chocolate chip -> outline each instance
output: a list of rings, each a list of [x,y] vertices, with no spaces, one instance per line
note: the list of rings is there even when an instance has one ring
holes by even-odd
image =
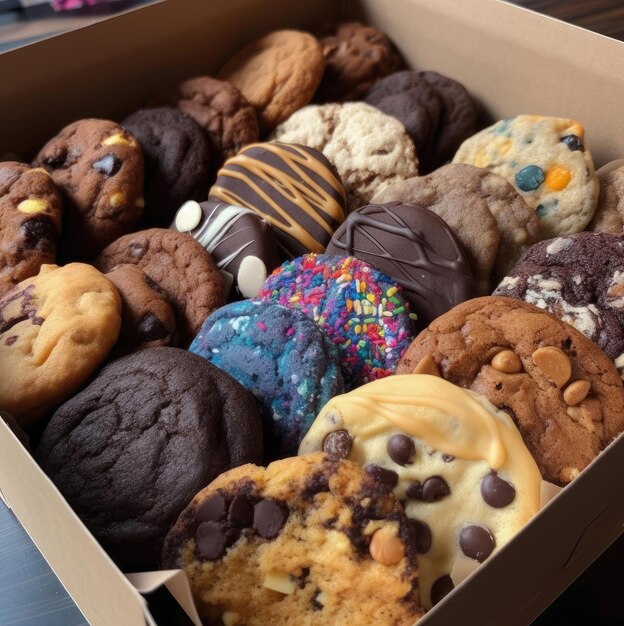
[[[48,218],[42,215],[30,218],[23,222],[20,228],[20,234],[23,240],[23,246],[28,249],[40,248],[50,242],[54,243],[57,239],[58,233],[54,223]]]
[[[420,481],[414,481],[407,487],[406,492],[407,497],[418,500],[422,500],[422,493],[423,487]]]
[[[500,478],[493,469],[492,472],[485,476],[481,482],[481,494],[485,502],[489,505],[495,508],[503,508],[509,505],[515,499],[515,489],[512,484]]]
[[[323,451],[332,456],[342,458],[347,458],[352,448],[352,438],[346,430],[340,430],[329,433],[323,441]]]
[[[200,504],[197,508],[195,515],[196,519],[201,522],[215,521],[219,521],[225,518],[227,509],[227,503],[225,497],[221,494],[217,493]]]
[[[432,537],[430,527],[426,523],[416,519],[408,519],[413,532],[416,546],[416,553],[421,554],[427,553],[430,550],[432,542]]]
[[[432,605],[436,605],[438,603],[449,593],[454,589],[454,583],[449,575],[445,575],[440,577],[436,580],[432,586],[431,591],[431,599]]]
[[[397,485],[399,477],[397,473],[391,470],[386,469],[376,464],[370,464],[365,467],[365,471],[377,481],[384,485],[385,485],[392,489]]]
[[[322,603],[318,600],[322,592],[319,590],[317,590],[314,595],[312,600],[312,604],[313,610],[318,611],[323,609],[324,607]]]
[[[52,152],[44,156],[41,160],[42,164],[46,165],[53,169],[58,168],[63,166],[67,160],[68,152],[66,147],[61,147],[57,146],[52,148]]]
[[[391,459],[396,463],[403,466],[413,462],[416,452],[414,442],[410,437],[400,434],[391,436],[387,443],[387,451]]]
[[[455,460],[455,456],[447,454],[443,454],[442,456],[442,460],[447,463]]]
[[[168,331],[162,322],[152,313],[148,313],[144,315],[138,327],[138,333],[144,342],[154,341],[165,338],[169,334]]]
[[[213,521],[207,521],[200,524],[197,530],[195,539],[198,553],[201,557],[207,560],[215,560],[221,558],[225,552],[227,540],[225,534],[217,522]]]
[[[422,500],[426,502],[435,502],[450,494],[450,489],[444,478],[437,476],[427,478],[422,487]]]
[[[122,161],[116,156],[111,154],[105,156],[101,159],[93,163],[93,168],[98,171],[99,171],[108,177],[110,177],[114,175],[118,172],[122,165]]]
[[[577,136],[572,134],[561,137],[561,141],[572,151],[584,151],[584,144],[582,140]]]
[[[276,537],[286,522],[288,514],[280,504],[272,500],[262,500],[255,505],[253,515],[253,526],[257,533],[264,538],[268,539],[272,539]]]
[[[487,559],[495,547],[495,541],[490,531],[480,526],[475,525],[471,525],[464,528],[460,534],[460,547],[465,555],[476,560],[481,563]]]
[[[229,517],[231,521],[241,527],[245,528],[251,526],[254,514],[251,502],[243,495],[238,494],[234,497],[229,509]]]

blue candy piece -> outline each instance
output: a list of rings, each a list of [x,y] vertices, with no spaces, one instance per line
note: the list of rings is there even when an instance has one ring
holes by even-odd
[[[209,360],[232,376],[255,395],[264,424],[265,438],[265,449],[272,457],[295,455],[301,441],[322,407],[334,396],[342,393],[344,389],[338,350],[316,323],[302,312],[276,304],[247,300],[230,304],[218,310],[209,317],[188,350]]]
[[[515,181],[518,188],[523,191],[531,191],[536,189],[543,183],[545,176],[544,172],[538,165],[529,165],[516,172]]]

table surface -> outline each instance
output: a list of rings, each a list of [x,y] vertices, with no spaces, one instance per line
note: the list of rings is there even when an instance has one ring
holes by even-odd
[[[0,499],[0,626],[76,626],[88,624],[66,592],[12,513]],[[621,626],[624,622],[624,566],[624,535],[607,551],[535,622],[532,626]],[[624,0],[516,0],[516,3],[577,24],[603,34],[624,40]],[[23,35],[39,37],[43,32],[58,31],[62,23],[49,21],[25,25]],[[0,28],[0,51],[9,46],[7,39],[15,39],[18,26],[4,29]],[[62,24],[63,28],[82,26],[85,22],[71,21]]]

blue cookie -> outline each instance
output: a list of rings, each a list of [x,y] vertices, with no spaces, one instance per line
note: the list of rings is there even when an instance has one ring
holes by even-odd
[[[193,352],[207,359],[231,375],[256,396],[265,427],[266,447],[270,455],[280,456],[296,454],[299,444],[322,407],[334,396],[343,393],[343,381],[338,350],[315,322],[303,313],[275,304],[247,300],[226,305],[208,318],[189,348]]]

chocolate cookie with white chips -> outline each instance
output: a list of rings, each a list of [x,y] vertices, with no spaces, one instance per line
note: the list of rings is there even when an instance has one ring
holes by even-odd
[[[253,210],[220,202],[205,202],[187,201],[180,207],[170,228],[182,232],[188,233],[210,252],[223,276],[228,288],[234,286],[243,297],[250,298],[257,296],[259,289],[273,269],[279,265],[277,245],[271,226]]]
[[[624,235],[593,232],[584,232],[540,242],[529,248],[507,277],[499,285],[493,294],[521,299],[548,311],[574,327],[600,346],[614,362],[620,374],[624,377]]]

